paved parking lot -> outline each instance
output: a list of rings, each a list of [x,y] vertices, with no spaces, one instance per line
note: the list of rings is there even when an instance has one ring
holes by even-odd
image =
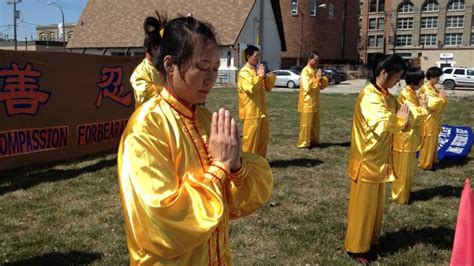
[[[330,86],[321,92],[322,93],[357,93],[364,87],[368,80],[358,79],[355,80],[348,80],[336,85]],[[467,97],[474,96],[474,88],[462,87],[457,87],[453,90],[446,90],[448,97]],[[389,91],[393,94],[398,94],[401,88],[405,87],[405,83],[403,80]],[[273,91],[289,92],[293,92],[299,89],[291,89],[278,87],[274,87]],[[439,85],[440,89],[443,85]]]

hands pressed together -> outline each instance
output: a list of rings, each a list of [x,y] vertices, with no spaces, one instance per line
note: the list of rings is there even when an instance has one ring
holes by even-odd
[[[236,121],[231,116],[230,111],[221,108],[218,112],[214,112],[212,116],[211,131],[209,139],[209,151],[213,159],[222,162],[227,168],[234,172],[238,171],[241,167],[241,159],[242,153],[240,137]]]

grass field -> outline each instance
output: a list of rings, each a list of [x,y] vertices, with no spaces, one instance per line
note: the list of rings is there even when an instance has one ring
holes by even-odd
[[[275,179],[274,191],[270,203],[249,217],[233,222],[231,230],[231,243],[235,265],[297,265],[314,264],[331,265],[350,264],[344,255],[343,245],[348,197],[348,179],[346,175],[353,105],[356,95],[322,94],[322,113],[321,146],[311,150],[296,148],[299,118],[297,111],[297,92],[275,92],[268,95],[270,115],[270,141],[268,157]],[[0,172],[0,264],[11,265],[89,264],[106,265],[123,265],[128,263],[128,257],[116,175],[116,157],[114,153],[87,157],[77,160]],[[406,206],[395,205],[387,197],[383,224],[380,251],[377,264],[449,264],[460,193],[465,179],[474,177],[474,152],[470,151],[468,159],[461,163],[442,162],[435,171],[416,171],[411,203]],[[444,123],[474,127],[474,98],[452,98],[444,115]],[[214,89],[208,100],[208,109],[215,110],[220,106],[230,109],[236,117],[236,91],[231,89]]]

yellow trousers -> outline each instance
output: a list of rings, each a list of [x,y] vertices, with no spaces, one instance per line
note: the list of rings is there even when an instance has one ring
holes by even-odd
[[[408,204],[409,201],[413,178],[416,166],[416,152],[395,152],[394,150],[393,155],[394,170],[397,178],[392,184],[391,194],[392,196],[392,200],[399,204]]]
[[[267,117],[262,118],[254,119],[243,119],[243,125],[242,148],[244,152],[248,152],[260,155],[266,158],[267,149],[269,138],[269,121]]]
[[[314,145],[320,145],[320,139],[319,137],[320,133],[320,112],[308,113],[304,113],[300,112],[300,125],[299,140],[297,146],[299,148],[306,148],[310,147]]]
[[[346,251],[353,253],[365,253],[369,251],[371,245],[378,243],[380,236],[381,225],[383,216],[385,189],[385,183],[367,183],[350,179],[350,191],[348,211],[347,229],[346,233],[345,246]]]
[[[418,167],[424,170],[432,169],[433,165],[433,164],[437,163],[437,158],[438,138],[438,134],[434,134],[431,136],[423,136],[422,139],[419,156],[419,162]]]

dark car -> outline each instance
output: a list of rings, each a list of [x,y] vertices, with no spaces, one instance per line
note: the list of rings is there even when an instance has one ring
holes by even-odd
[[[329,78],[329,84],[332,85],[338,84],[346,80],[347,80],[347,74],[334,68],[323,68],[323,71],[325,75]]]
[[[298,66],[291,66],[287,69],[290,70],[295,71],[301,73],[301,72],[303,68],[304,67]]]

